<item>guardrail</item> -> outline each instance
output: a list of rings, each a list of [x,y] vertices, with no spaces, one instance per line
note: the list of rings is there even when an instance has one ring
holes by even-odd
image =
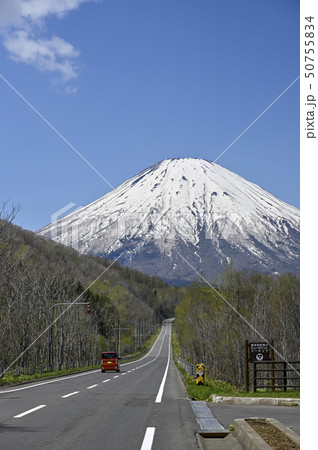
[[[175,357],[175,358],[178,364],[191,376],[195,378],[196,378],[196,366],[176,356]]]

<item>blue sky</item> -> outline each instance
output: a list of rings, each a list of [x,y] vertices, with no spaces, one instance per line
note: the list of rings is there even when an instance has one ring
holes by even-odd
[[[186,0],[100,0],[5,0],[0,2],[0,74],[66,139],[115,187],[145,168],[165,158],[178,157],[198,157],[214,161],[299,75],[299,2],[295,0],[236,1]],[[22,206],[15,222],[25,228],[36,230],[49,223],[52,214],[71,201],[78,206],[88,204],[112,189],[0,78],[0,141],[1,157],[0,202],[5,201]],[[218,159],[218,163],[262,187],[286,202],[299,208],[299,79],[253,126]]]

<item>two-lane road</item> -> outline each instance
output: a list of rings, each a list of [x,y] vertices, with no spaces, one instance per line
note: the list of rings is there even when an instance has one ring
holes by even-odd
[[[93,371],[56,379],[39,382],[0,391],[0,448],[11,450],[20,448],[31,449],[109,449],[114,450],[141,449],[145,450],[166,448],[173,450],[198,449],[194,433],[198,426],[190,405],[181,389],[175,367],[172,361],[170,349],[171,323],[166,321],[157,340],[149,353],[138,361],[122,364],[120,373]]]

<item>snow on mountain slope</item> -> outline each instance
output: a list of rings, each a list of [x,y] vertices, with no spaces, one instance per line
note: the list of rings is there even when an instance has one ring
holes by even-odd
[[[230,262],[239,269],[252,268],[264,271],[275,272],[299,271],[299,210],[283,202],[253,183],[247,181],[238,175],[212,162],[201,159],[184,158],[165,160],[152,166],[125,182],[109,193],[83,208],[41,229],[39,234],[76,248],[82,253],[111,257],[119,257],[119,262],[162,277],[168,280],[191,280],[197,276],[180,254],[198,271],[202,271],[209,277],[213,277]]]

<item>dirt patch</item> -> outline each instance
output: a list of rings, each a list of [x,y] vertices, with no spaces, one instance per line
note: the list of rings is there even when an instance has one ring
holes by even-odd
[[[265,441],[271,446],[273,450],[298,450],[301,448],[285,435],[285,434],[272,424],[268,422],[264,419],[246,419],[246,421],[262,438]]]

